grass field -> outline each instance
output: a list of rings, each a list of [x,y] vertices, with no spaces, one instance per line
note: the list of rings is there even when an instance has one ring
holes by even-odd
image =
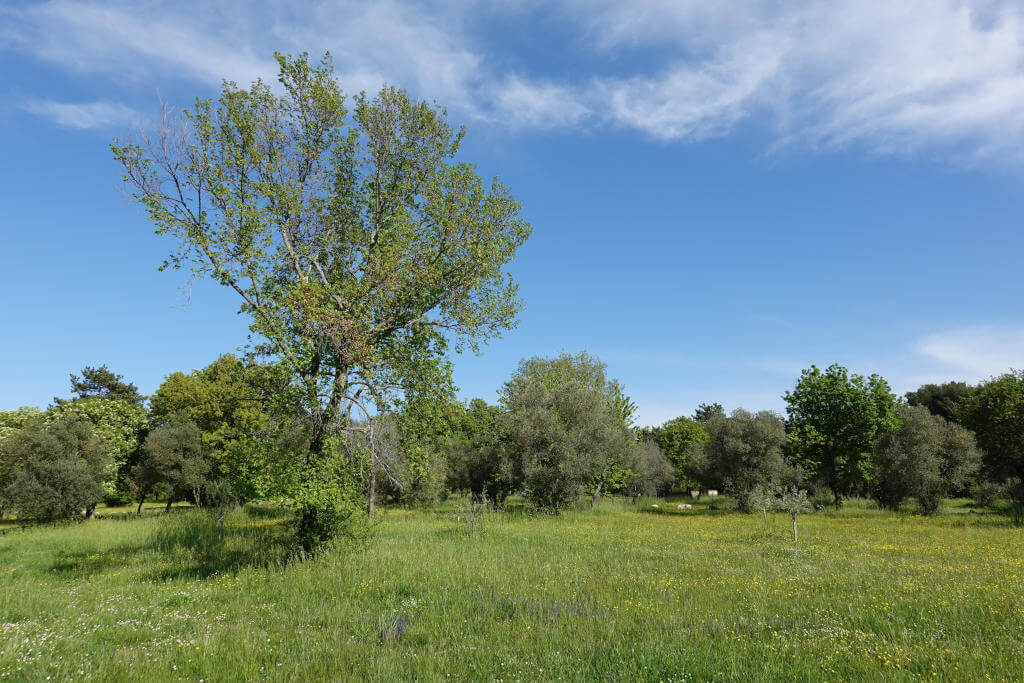
[[[5,530],[0,540],[0,679],[221,680],[260,679],[398,679],[831,680],[872,679],[1020,680],[1024,675],[1024,533],[1000,514],[946,514],[935,519],[884,513],[863,504],[801,518],[799,543],[793,543],[788,518],[748,516],[703,507],[679,513],[674,505],[609,501],[596,508],[552,517],[492,512],[467,523],[465,513],[390,511],[380,516],[374,536],[364,547],[336,550],[315,561],[283,563],[284,519],[272,509],[233,512],[222,532],[210,516],[195,510],[91,521],[66,527]]]

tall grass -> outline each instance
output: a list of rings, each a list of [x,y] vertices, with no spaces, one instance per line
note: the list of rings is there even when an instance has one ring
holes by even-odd
[[[0,539],[0,679],[87,678],[114,680],[371,679],[764,680],[875,679],[1017,680],[1024,656],[1024,535],[1002,515],[947,514],[937,518],[890,514],[860,505],[800,518],[801,542],[793,544],[785,519],[708,510],[706,499],[690,510],[677,510],[675,501],[610,501],[557,516],[484,512],[467,522],[455,501],[440,511],[390,511],[380,520],[374,541],[362,547],[341,547],[312,562],[286,562],[287,517],[271,508],[236,511],[220,526],[200,511],[10,532]]]

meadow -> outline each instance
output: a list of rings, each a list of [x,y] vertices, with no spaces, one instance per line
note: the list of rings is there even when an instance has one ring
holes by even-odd
[[[191,509],[112,516],[64,526],[0,529],[0,679],[205,680],[273,679],[572,680],[1021,680],[1024,672],[1024,532],[999,513],[974,514],[961,505],[936,518],[884,512],[862,502],[800,518],[800,542],[793,543],[788,517],[747,515],[702,504],[680,512],[673,501],[611,501],[554,516],[529,514],[522,509],[476,514],[456,499],[438,511],[386,510],[378,516],[372,538],[366,543],[339,547],[310,562],[285,561],[286,512],[256,505],[233,512],[220,528],[212,515]]]

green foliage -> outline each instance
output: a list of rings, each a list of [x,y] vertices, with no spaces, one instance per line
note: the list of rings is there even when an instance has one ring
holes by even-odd
[[[789,447],[790,456],[813,480],[831,490],[839,506],[843,495],[868,491],[872,478],[871,454],[879,439],[899,426],[898,401],[885,380],[877,375],[866,377],[849,373],[845,367],[835,364],[823,371],[815,366],[803,371],[793,390],[783,395],[787,404]]]
[[[503,419],[503,411],[500,407],[487,404],[483,399],[475,398],[457,413],[453,435],[446,447],[447,455],[447,488],[452,491],[469,491],[475,500],[481,500],[485,495],[494,505],[500,505],[512,489],[512,482],[502,476],[502,449],[507,440],[507,420]]]
[[[912,406],[923,406],[933,414],[952,422],[958,421],[958,406],[971,392],[973,388],[963,382],[952,381],[941,384],[926,384],[914,391],[907,392],[905,396],[908,404]]]
[[[710,404],[706,403],[699,404],[693,416],[693,420],[700,422],[706,422],[711,418],[716,416],[721,417],[726,417],[726,413],[722,405],[718,401]]]
[[[13,475],[2,493],[2,497],[21,519],[47,522],[75,517],[84,511],[89,515],[103,495],[103,479],[110,462],[107,446],[94,430],[89,421],[70,416],[47,422],[36,420],[28,423],[14,435],[0,443],[0,461],[14,465]]]
[[[636,442],[607,401],[606,395],[594,386],[572,380],[549,384],[524,374],[522,365],[520,371],[507,385],[503,400],[507,412],[504,416],[509,440],[505,447],[502,474],[513,486],[524,485],[530,502],[539,507],[552,510],[566,508],[587,489],[596,497],[607,486],[618,488],[625,484],[636,453]]]
[[[308,457],[299,455],[304,467],[334,471],[327,443],[354,420],[391,412],[410,388],[447,356],[449,339],[472,350],[514,325],[520,305],[516,286],[504,269],[531,231],[510,191],[496,179],[486,188],[471,164],[455,161],[464,133],[448,123],[445,111],[388,86],[375,96],[357,95],[350,113],[328,57],[319,63],[278,55],[280,89],[257,80],[247,90],[226,82],[217,105],[200,99],[178,127],[167,127],[142,145],[114,143],[112,152],[125,168],[127,184],[161,234],[175,238],[180,246],[166,264],[209,276],[238,293],[254,334],[267,342],[260,349],[275,355],[290,369],[290,391],[282,393],[306,419],[309,428]],[[302,497],[317,502],[304,475]],[[331,492],[350,489],[324,484]]]
[[[217,480],[211,474],[214,464],[204,453],[202,432],[195,423],[178,418],[155,428],[149,433],[144,443],[142,456],[132,470],[132,479],[136,484],[139,507],[153,489],[162,484],[169,489],[168,505],[175,499],[186,498],[199,507],[209,498],[218,498],[220,495],[206,495],[208,488],[210,494],[220,493],[214,487]]]
[[[936,514],[943,498],[964,490],[980,468],[981,456],[972,433],[932,413],[925,406],[905,407],[901,412],[901,426],[894,432],[884,435],[876,448],[874,459],[876,473],[873,495],[880,505],[897,511],[906,497],[914,497],[925,514]]]
[[[635,499],[640,496],[652,496],[666,493],[675,481],[676,469],[663,450],[656,442],[648,440],[641,440],[636,448],[637,454],[627,474],[628,489]]]
[[[641,432],[641,439],[651,439],[662,449],[674,468],[675,485],[682,490],[687,490],[694,482],[694,474],[689,462],[689,453],[694,444],[707,441],[708,433],[704,422],[682,416],[665,423],[659,427],[646,429]],[[720,417],[725,417],[723,412]]]
[[[806,514],[813,511],[813,506],[808,496],[807,491],[796,487],[790,486],[783,491],[775,503],[775,508],[789,515],[792,521],[793,537],[794,542],[798,540],[797,519],[800,514]]]
[[[507,441],[502,447],[504,460],[501,475],[512,488],[524,485],[534,505],[550,509],[564,508],[585,490],[591,492],[594,502],[601,493],[623,490],[634,476],[640,473],[638,446],[631,430],[631,403],[618,382],[607,380],[604,363],[584,351],[574,355],[564,352],[553,358],[534,357],[522,360],[517,370],[501,390],[501,402],[506,411],[505,418]]]
[[[691,447],[690,456],[695,471],[704,485],[724,488],[736,501],[741,511],[748,512],[754,510],[752,497],[758,489],[794,478],[794,473],[783,457],[783,449],[786,443],[785,423],[774,413],[763,411],[753,414],[738,408],[728,417],[713,414],[705,424],[708,440],[695,442]]]
[[[98,436],[103,440],[110,463],[103,479],[104,495],[113,500],[121,499],[127,491],[125,479],[149,426],[149,415],[146,407],[118,398],[110,398],[96,395],[60,402],[47,413],[47,420],[58,421],[72,417],[86,420],[92,424]]]
[[[175,372],[168,376],[156,391],[151,400],[152,419],[158,424],[177,419],[194,423],[201,432],[203,454],[212,463],[211,476],[227,481],[242,497],[249,498],[275,494],[273,483],[263,476],[276,470],[272,462],[281,450],[281,432],[288,427],[290,421],[275,414],[280,393],[288,387],[287,370],[278,365],[265,365],[225,353],[205,368],[189,373]]]
[[[145,401],[145,397],[139,393],[136,385],[125,381],[122,375],[113,372],[105,365],[97,367],[87,366],[82,370],[82,375],[78,376],[72,373],[70,377],[72,394],[79,399],[90,398],[104,398],[124,401],[132,405],[141,407]],[[58,405],[64,403],[65,399],[55,398],[54,403]]]
[[[963,424],[975,432],[978,443],[984,454],[985,472],[996,481],[1003,481],[1011,477],[1024,478],[1024,371],[1012,371],[981,384],[960,402],[959,413]]]
[[[22,428],[27,424],[42,417],[43,412],[34,406],[23,406],[14,410],[0,411],[0,441],[2,441]]]

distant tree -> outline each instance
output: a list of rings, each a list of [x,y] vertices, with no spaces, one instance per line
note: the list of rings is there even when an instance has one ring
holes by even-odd
[[[198,275],[207,275],[238,293],[254,334],[267,342],[259,348],[278,357],[289,370],[291,391],[282,394],[307,419],[309,448],[296,459],[303,471],[289,497],[297,508],[298,539],[303,551],[310,552],[335,534],[361,505],[359,495],[351,496],[354,473],[375,469],[339,459],[338,442],[355,422],[391,410],[418,375],[418,369],[447,357],[449,342],[474,349],[514,325],[520,303],[516,287],[504,269],[531,231],[511,193],[497,179],[485,186],[470,163],[456,161],[464,132],[449,124],[444,110],[386,86],[376,96],[356,95],[351,113],[327,55],[318,65],[304,55],[294,58],[278,55],[279,88],[257,81],[247,89],[225,81],[218,102],[200,101],[179,124],[170,124],[136,143],[111,145],[134,197],[143,205],[159,233],[174,237],[180,247],[168,259],[171,266],[187,265]]]
[[[722,405],[718,401],[710,404],[706,403],[699,404],[693,415],[693,420],[702,423],[706,422],[713,417],[726,417],[726,413]]]
[[[508,412],[509,434],[514,449],[531,464],[523,468],[536,493],[535,500],[541,507],[560,507],[577,494],[576,488],[579,484],[591,492],[593,504],[602,493],[624,489],[632,473],[631,468],[637,461],[636,443],[628,416],[631,412],[619,400],[626,395],[617,381],[607,379],[604,364],[597,358],[585,352],[574,354],[563,353],[553,358],[535,357],[523,360],[501,392],[501,402]],[[547,448],[563,450],[560,454],[543,455],[540,450],[542,443]]]
[[[641,440],[638,445],[634,462],[630,468],[630,475],[627,483],[627,487],[634,500],[643,495],[655,495],[668,491],[674,482],[676,470],[659,445],[653,441],[647,440]]]
[[[987,475],[995,481],[1004,482],[1011,478],[1024,480],[1024,371],[1017,370],[1006,373],[982,383],[963,399],[959,407],[959,415],[963,425],[974,431],[978,443],[984,454],[983,459]],[[1024,504],[1024,487],[1010,487],[1016,502]]]
[[[823,371],[815,366],[803,371],[793,390],[783,396],[787,404],[789,448],[790,457],[812,479],[831,490],[837,507],[842,505],[843,497],[854,492],[867,492],[872,472],[871,458],[875,445],[883,435],[897,429],[899,402],[884,379],[876,375],[866,377],[849,373],[845,367],[835,364]]]
[[[112,371],[105,365],[97,367],[87,366],[83,368],[81,377],[72,373],[70,377],[71,385],[71,392],[77,399],[90,398],[107,398],[124,401],[135,406],[141,406],[145,401],[145,397],[139,393],[137,386],[124,380],[123,376]],[[58,405],[68,400],[54,397],[54,403]]]
[[[473,398],[457,415],[452,436],[446,448],[448,455],[447,487],[454,491],[469,491],[475,500],[481,500],[486,496],[492,504],[500,505],[511,491],[512,485],[511,479],[502,475],[502,449],[507,439],[506,422],[502,417],[503,411],[499,406],[489,405],[483,399]]]
[[[631,473],[627,466],[634,462],[636,442],[607,401],[604,392],[578,381],[548,384],[520,375],[507,385],[503,402],[507,411],[503,416],[510,442],[504,451],[503,476],[514,485],[522,483],[530,500],[538,507],[555,510],[566,507],[586,491],[590,490],[593,502],[602,491],[624,487]]]
[[[156,486],[163,485],[168,490],[167,509],[171,507],[174,500],[189,499],[198,507],[204,503],[204,492],[211,484],[216,487],[216,481],[209,476],[214,464],[203,452],[202,432],[195,423],[181,419],[175,419],[153,429],[146,438],[143,448],[143,455],[133,469],[132,476],[137,485],[138,505],[137,512],[141,512],[142,504]]]
[[[109,504],[127,504],[131,499],[126,477],[149,427],[148,412],[144,406],[121,399],[94,395],[62,402],[52,407],[45,417],[49,420],[61,420],[72,416],[89,421],[104,444],[110,463],[103,479],[104,496]]]
[[[644,429],[640,434],[641,440],[649,439],[657,444],[674,467],[674,478],[676,485],[684,489],[690,486],[694,480],[692,469],[688,458],[691,447],[696,443],[708,440],[708,433],[704,423],[687,417],[682,416],[666,422],[659,427]]]
[[[204,455],[211,463],[211,476],[229,483],[242,498],[253,498],[283,493],[272,475],[284,466],[280,461],[282,431],[290,427],[292,421],[279,414],[278,396],[287,390],[289,380],[286,371],[280,365],[266,365],[230,354],[223,354],[204,368],[189,373],[175,372],[166,377],[151,398],[152,420],[159,425],[173,420],[192,422],[200,430]]]
[[[746,513],[752,511],[752,497],[757,489],[793,478],[793,470],[785,461],[783,451],[786,441],[785,423],[779,416],[765,410],[754,414],[738,408],[728,417],[717,415],[710,417],[706,424],[708,440],[694,443],[690,453],[695,469],[706,484],[723,488],[734,497],[739,508]]]
[[[45,522],[72,518],[82,514],[91,517],[97,503],[103,496],[103,478],[110,461],[107,447],[87,420],[69,416],[49,422],[34,420],[0,444],[0,460],[17,465],[14,475],[4,490],[3,497],[21,519]]]
[[[950,495],[955,491],[964,491],[981,466],[981,454],[971,432],[932,413],[925,406],[912,406],[901,409],[901,424],[898,430],[884,435],[876,448],[874,459],[876,471],[873,495],[879,504],[893,510],[897,510],[908,496],[916,498],[922,510],[928,515],[938,512],[942,498]]]
[[[963,382],[953,381],[942,384],[926,384],[914,391],[905,393],[905,398],[910,406],[922,406],[928,409],[932,414],[940,416],[949,421],[954,422],[958,420],[957,410],[959,405],[972,391],[972,387]]]
[[[28,423],[41,418],[43,414],[41,410],[33,406],[23,406],[13,410],[0,411],[0,442],[10,436],[22,428]]]

